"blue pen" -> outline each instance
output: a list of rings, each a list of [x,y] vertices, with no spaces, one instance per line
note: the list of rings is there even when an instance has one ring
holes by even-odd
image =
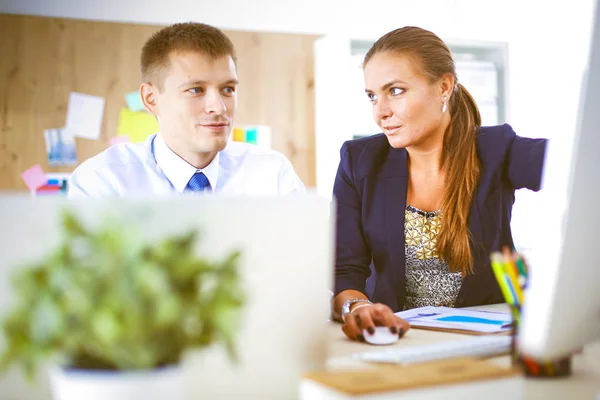
[[[419,313],[418,315],[422,317],[426,317],[440,315],[440,313],[439,312],[436,312],[432,313]]]

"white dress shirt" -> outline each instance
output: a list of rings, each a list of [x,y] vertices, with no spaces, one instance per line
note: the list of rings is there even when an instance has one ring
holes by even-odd
[[[304,193],[305,189],[288,159],[279,152],[249,144],[230,141],[204,169],[199,170],[186,162],[170,149],[158,133],[149,137],[147,141],[141,144],[125,143],[114,145],[103,152],[83,162],[73,173],[70,180],[68,194],[69,198],[115,196],[169,195],[183,193],[191,177],[197,172],[203,172],[208,179],[211,191],[234,195],[283,195],[295,193]]]

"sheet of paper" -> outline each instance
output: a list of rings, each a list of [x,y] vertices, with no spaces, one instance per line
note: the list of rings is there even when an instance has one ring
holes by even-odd
[[[153,115],[146,112],[132,112],[124,107],[120,112],[118,131],[118,135],[127,135],[130,141],[135,143],[144,142],[149,135],[158,132],[158,123],[156,119]]]
[[[44,135],[49,166],[70,166],[77,165],[76,145],[74,136],[63,128],[58,128],[54,129],[50,129],[44,130]]]
[[[142,101],[141,96],[139,91],[135,91],[128,93],[125,95],[125,99],[127,106],[129,110],[134,112],[141,111],[145,111],[145,109]]]
[[[507,326],[513,321],[509,313],[480,311],[456,308],[440,307],[422,307],[396,313],[397,316],[408,321],[412,326],[419,327],[429,327],[464,330],[486,333],[494,333],[511,330],[511,326]]]
[[[111,146],[114,145],[121,143],[125,143],[130,142],[129,136],[127,135],[118,135],[110,138],[110,144]]]
[[[80,93],[72,92],[69,97],[69,101],[65,129],[72,135],[88,139],[97,140],[100,136],[105,102],[105,98]]]
[[[32,191],[34,191],[47,183],[47,179],[45,174],[39,164],[36,164],[22,173],[21,177],[28,188]]]

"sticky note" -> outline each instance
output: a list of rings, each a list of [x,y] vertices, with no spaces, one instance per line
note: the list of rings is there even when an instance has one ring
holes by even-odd
[[[100,135],[103,115],[105,102],[105,98],[80,93],[72,92],[69,96],[69,101],[65,128],[69,134],[88,139],[97,140]]]
[[[127,135],[118,135],[110,138],[110,144],[111,146],[116,144],[130,142],[129,136]]]
[[[157,120],[153,115],[146,112],[133,112],[126,108],[121,109],[118,128],[118,135],[127,135],[130,141],[134,143],[144,142],[151,134],[158,132],[159,129]]]
[[[142,101],[141,96],[139,91],[135,91],[128,93],[125,95],[125,99],[127,106],[129,110],[134,112],[141,111],[145,111],[145,109]]]
[[[257,129],[253,128],[249,128],[246,132],[246,142],[252,144],[257,144]]]
[[[246,140],[246,133],[244,129],[243,128],[235,127],[234,126],[233,133],[233,141],[240,142],[245,142]]]
[[[47,183],[47,179],[45,174],[39,164],[36,164],[22,173],[21,177],[28,188],[32,191],[34,191],[39,188],[43,186]]]
[[[257,135],[257,142],[256,144],[261,147],[267,148],[271,148],[271,132],[270,127],[266,126],[261,126],[258,128]]]

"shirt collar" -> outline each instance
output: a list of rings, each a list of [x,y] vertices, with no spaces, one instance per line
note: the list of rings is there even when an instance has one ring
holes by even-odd
[[[154,151],[157,164],[174,187],[179,193],[183,192],[192,176],[197,172],[203,172],[208,179],[212,192],[216,188],[218,179],[220,154],[218,152],[212,161],[204,169],[198,169],[188,163],[171,150],[164,141],[160,134],[155,138]]]

